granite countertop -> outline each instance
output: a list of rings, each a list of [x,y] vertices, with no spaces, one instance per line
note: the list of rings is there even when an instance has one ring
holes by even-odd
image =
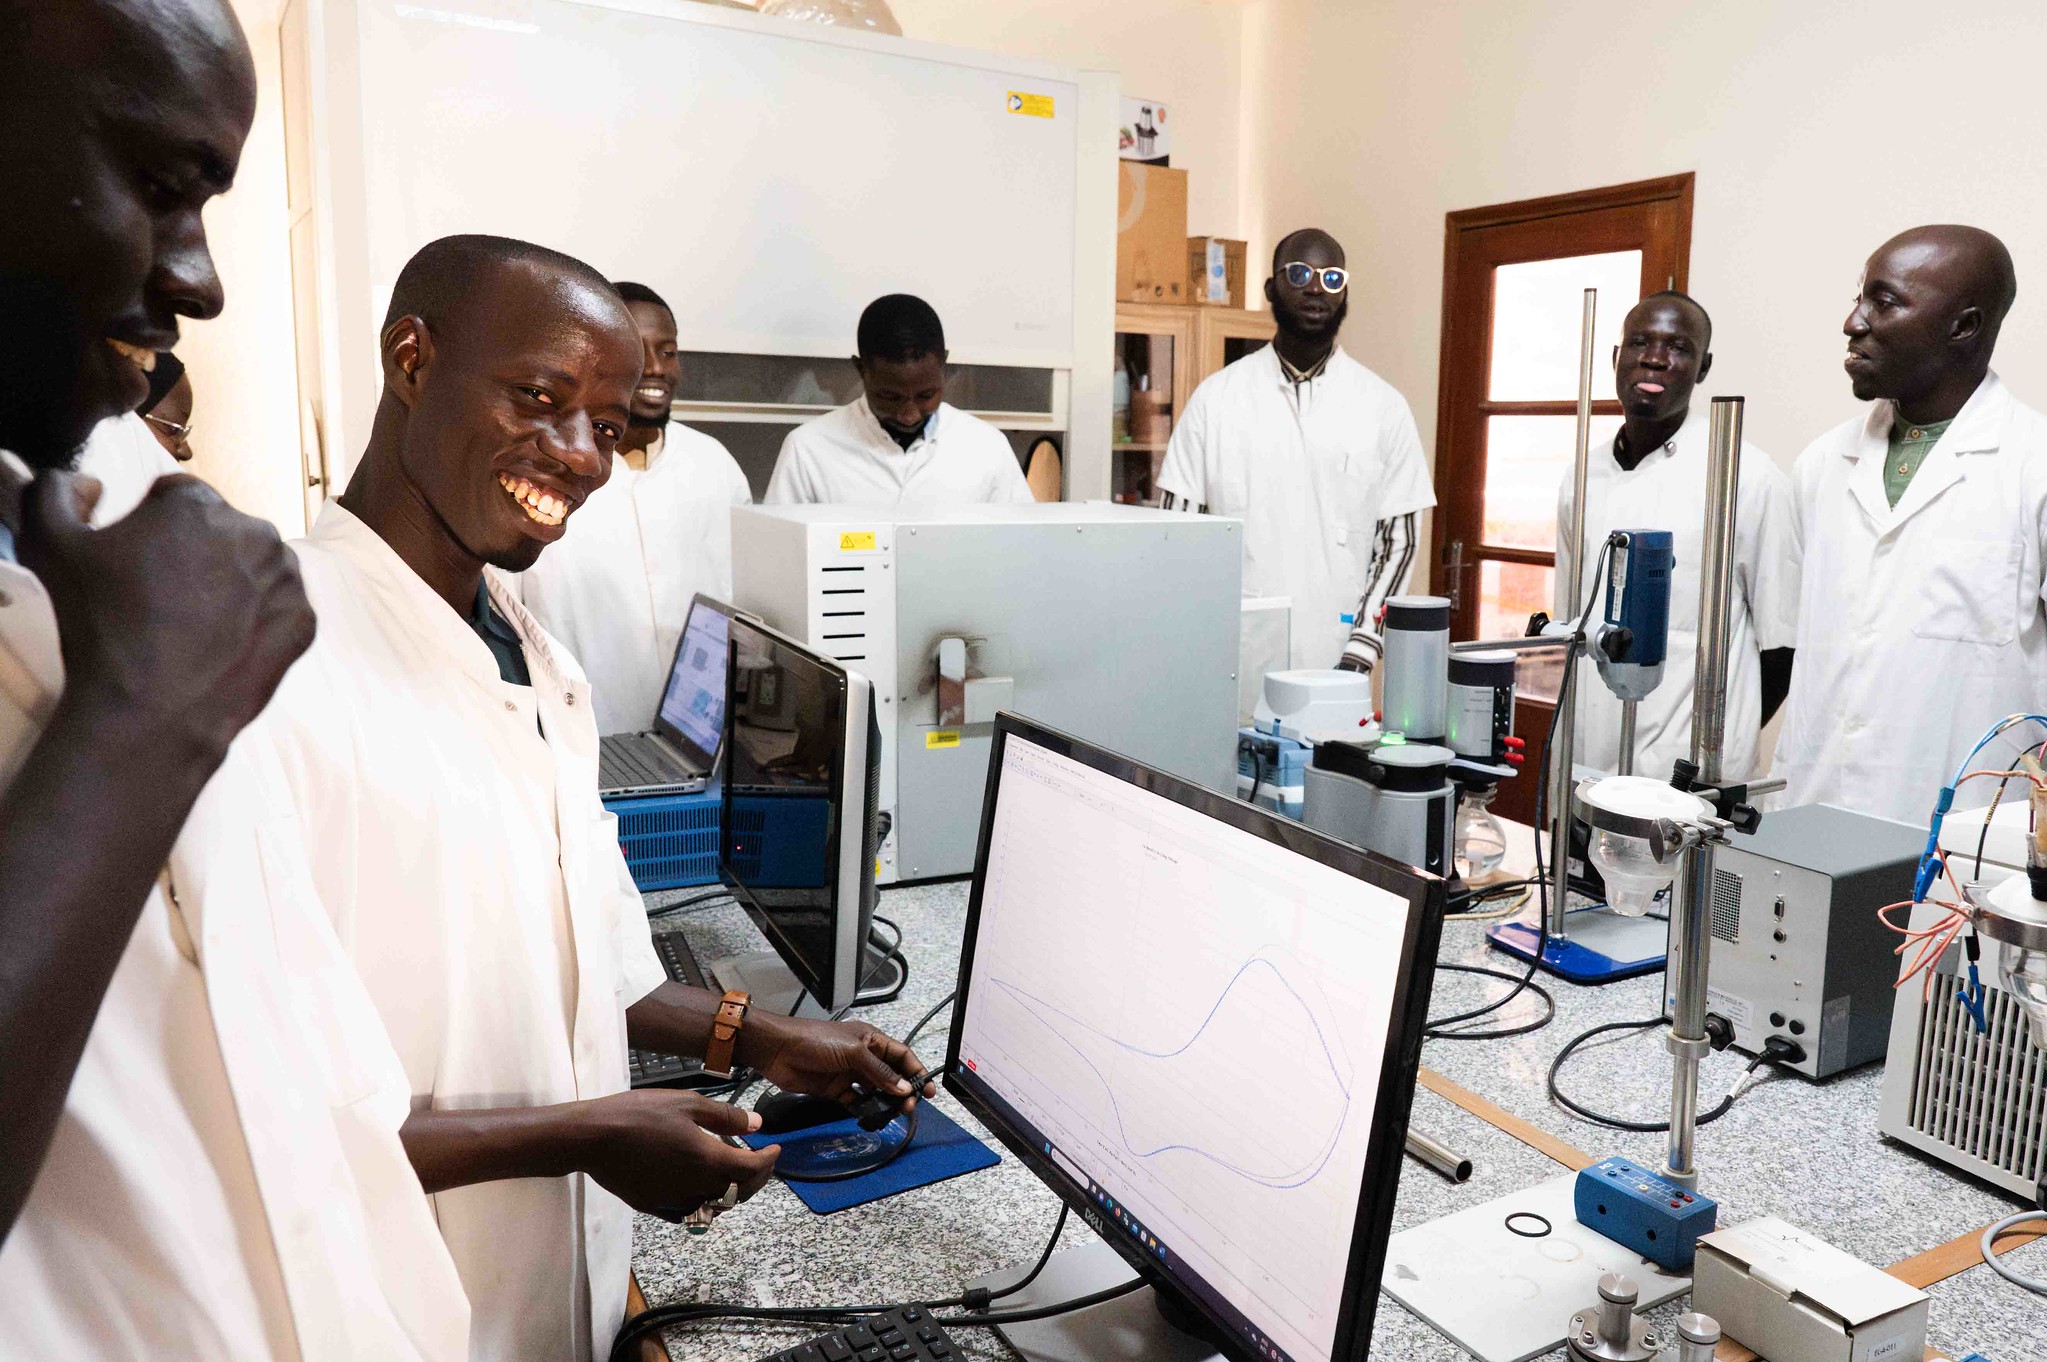
[[[778,1182],[698,1238],[648,1216],[636,1220],[634,1267],[650,1303],[698,1301],[790,1306],[886,1302],[952,1296],[983,1272],[1036,1260],[1058,1214],[1059,1200],[943,1093],[942,1108],[1004,1155],[999,1166],[830,1216],[816,1216]],[[1778,1214],[1879,1267],[1911,1256],[2023,1207],[1877,1136],[1882,1067],[1879,1063],[1819,1084],[1785,1074],[1766,1078],[1699,1135],[1698,1158],[1707,1189],[1722,1203],[1721,1224]],[[1542,978],[1558,1002],[1555,1022],[1527,1036],[1484,1042],[1430,1041],[1422,1063],[1544,1130],[1595,1155],[1621,1154],[1653,1168],[1661,1162],[1664,1136],[1607,1131],[1551,1106],[1543,1078],[1564,1040],[1599,1022],[1648,1018],[1658,1012],[1661,974],[1594,989]],[[1457,1186],[1405,1159],[1393,1227],[1402,1230],[1554,1177],[1563,1167],[1425,1088],[1417,1093],[1412,1124],[1473,1160],[1474,1177]],[[2047,1356],[2047,1304],[1978,1266],[1933,1288],[1929,1343],[1958,1358],[1976,1350],[1999,1362],[2038,1362]],[[901,925],[912,974],[900,999],[860,1013],[875,1025],[900,1036],[953,987],[968,892],[964,881],[884,890],[880,912]],[[1654,1121],[1667,1113],[1669,1063],[1655,1029],[1584,1047],[1567,1072],[1566,1091],[1602,1111]],[[712,1362],[759,1360],[818,1331],[727,1323],[672,1330],[668,1339],[673,1357]],[[1467,1354],[1384,1295],[1379,1296],[1371,1356],[1408,1362],[1456,1362]],[[657,930],[683,929],[705,965],[722,954],[762,949],[761,937],[728,901],[656,921]],[[1435,988],[1437,1014],[1487,1001],[1508,985],[1470,975],[1443,973]],[[1514,963],[1486,948],[1478,925],[1453,923],[1446,930],[1441,960],[1508,968]],[[1702,1105],[1711,1105],[1733,1083],[1746,1061],[1730,1053],[1710,1057],[1702,1079]],[[1010,1361],[1015,1355],[987,1329],[958,1329],[954,1335],[968,1357]],[[2047,1238],[2010,1255],[2018,1270],[2047,1276]],[[942,1058],[947,1017],[939,1017],[917,1045],[927,1064]],[[1527,994],[1496,1016],[1502,1025],[1536,1017],[1541,1005]],[[1075,1216],[1061,1236],[1062,1251],[1094,1237]],[[687,896],[682,892],[650,897],[650,907]],[[1660,1323],[1678,1312],[1673,1305],[1651,1313]]]

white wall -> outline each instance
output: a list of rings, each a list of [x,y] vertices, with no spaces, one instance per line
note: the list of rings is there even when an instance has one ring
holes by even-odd
[[[889,0],[906,37],[1033,58],[1074,68],[1119,71],[1123,94],[1164,102],[1171,114],[1173,167],[1189,170],[1189,234],[1241,237],[1244,217],[1240,165],[1242,102],[1241,42],[1244,0]]]
[[[1841,367],[1841,327],[1866,256],[1894,231],[1933,220],[1974,223],[2001,235],[2017,258],[2022,297],[2000,345],[1999,367],[2023,398],[2047,404],[2047,153],[2039,133],[2039,54],[2047,49],[2047,6],[2025,0],[1937,8],[1915,0],[1729,0],[1648,10],[1620,0],[1580,0],[1568,5],[1482,0],[1429,5],[1372,0],[1250,0],[1246,53],[1247,231],[1259,238],[1313,222],[1344,240],[1356,283],[1345,345],[1406,393],[1433,452],[1445,212],[1679,172],[1697,172],[1690,286],[1715,317],[1713,391],[1746,395],[1749,437],[1788,463],[1810,439],[1855,410]]]
[[[304,532],[293,341],[277,18],[280,0],[234,0],[234,7],[248,33],[258,70],[258,111],[233,190],[207,208],[206,220],[215,261],[225,287],[226,307],[220,317],[208,322],[183,321],[178,353],[188,367],[195,391],[194,472],[213,484],[235,506],[273,521],[287,537]]]

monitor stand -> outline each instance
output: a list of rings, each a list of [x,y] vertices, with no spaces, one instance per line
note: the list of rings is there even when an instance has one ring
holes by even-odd
[[[1222,1362],[1216,1345],[1168,1320],[1163,1302],[1149,1286],[1093,1307],[1040,1320],[996,1326],[997,1331],[1026,1362]],[[1055,1304],[1131,1281],[1136,1274],[1114,1250],[1099,1241],[1053,1255],[1036,1281],[1019,1293],[994,1302],[991,1313]],[[1025,1276],[1028,1266],[1002,1269],[972,1281],[971,1286],[999,1290]],[[1189,1317],[1185,1326],[1200,1329],[1206,1322]]]
[[[706,972],[720,990],[737,990],[750,994],[754,1004],[774,1013],[820,1019],[831,1015],[796,977],[780,956],[771,950],[729,956],[713,961]],[[867,987],[856,996],[856,1003],[870,993],[886,993],[900,986],[900,967],[883,961],[880,954],[870,948],[867,958]]]

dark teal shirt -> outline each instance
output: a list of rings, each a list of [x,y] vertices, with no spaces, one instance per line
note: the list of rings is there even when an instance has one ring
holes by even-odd
[[[512,685],[531,686],[530,675],[517,632],[490,602],[486,587],[480,581],[475,606],[468,622],[476,634],[493,653],[502,680]]]

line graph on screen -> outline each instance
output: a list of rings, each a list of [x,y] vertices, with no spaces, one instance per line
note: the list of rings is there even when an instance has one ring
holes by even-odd
[[[1184,999],[1118,998],[1121,1035],[1007,979],[991,977],[1003,1045],[1051,1093],[1129,1156],[1152,1168],[1189,1158],[1261,1187],[1283,1191],[1304,1187],[1323,1173],[1338,1145],[1351,1114],[1354,1069],[1331,1018],[1336,1014],[1310,968],[1283,947],[1264,946],[1241,963],[1207,1005],[1190,1007]],[[1287,1094],[1284,1112],[1251,1108],[1239,1098],[1251,1076],[1271,1079],[1259,1089]],[[1101,999],[1089,1006],[1099,1016]]]

